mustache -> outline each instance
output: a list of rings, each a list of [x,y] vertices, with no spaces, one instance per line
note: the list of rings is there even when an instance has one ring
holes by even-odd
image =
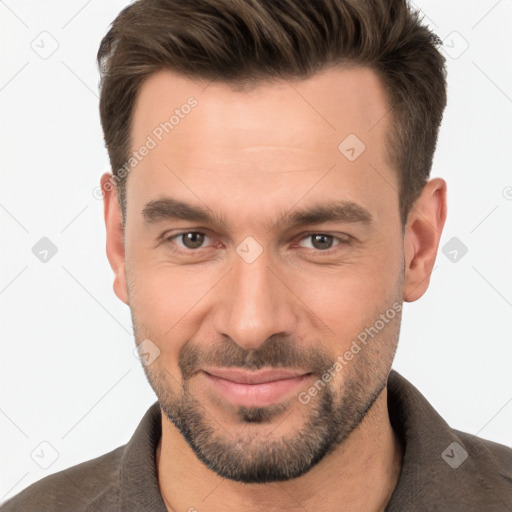
[[[302,347],[297,343],[284,336],[275,335],[270,337],[257,349],[246,350],[227,336],[220,342],[213,345],[203,345],[193,344],[190,340],[185,343],[179,351],[178,364],[184,380],[190,378],[204,366],[233,367],[249,370],[256,370],[264,367],[283,368],[299,368],[320,376],[324,374],[335,362],[335,357],[324,349],[320,343],[313,347]]]

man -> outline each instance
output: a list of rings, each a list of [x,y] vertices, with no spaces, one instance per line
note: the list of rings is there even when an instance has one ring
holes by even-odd
[[[128,445],[39,481],[7,503],[1,510],[87,510],[156,511],[305,510],[393,511],[416,510],[485,511],[512,510],[512,449],[451,429],[409,382],[391,368],[399,337],[402,303],[418,300],[427,290],[446,216],[446,182],[428,178],[446,99],[445,68],[437,40],[402,1],[300,0],[140,0],[122,11],[102,42],[98,56],[102,77],[100,107],[102,124],[114,174],[102,176],[107,234],[107,255],[115,275],[114,293],[130,307],[137,344],[148,379],[157,396]]]

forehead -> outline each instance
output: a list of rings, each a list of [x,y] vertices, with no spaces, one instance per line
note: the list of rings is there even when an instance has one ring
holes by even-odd
[[[172,130],[172,136],[186,138],[193,131],[193,139],[202,147],[229,145],[233,149],[249,146],[251,142],[272,145],[291,143],[302,143],[307,147],[314,146],[320,137],[335,140],[351,132],[371,142],[368,131],[378,133],[387,128],[386,118],[389,111],[387,96],[380,80],[374,71],[366,67],[337,68],[328,69],[305,80],[274,80],[239,90],[223,83],[192,80],[170,71],[160,71],[149,76],[140,89],[134,109],[132,121],[132,141],[135,145],[162,123],[170,119],[174,111],[182,109],[191,97],[198,101],[186,123],[181,116]]]
[[[391,120],[386,93],[378,76],[370,68],[330,68],[306,80],[283,80],[261,83],[251,88],[238,91],[226,84],[188,79],[170,71],[161,71],[150,76],[141,87],[134,109],[132,120],[132,152],[146,145],[149,137],[153,142],[152,147],[128,175],[127,200],[142,207],[142,200],[151,201],[178,189],[183,190],[180,199],[211,196],[213,184],[221,205],[237,194],[245,194],[245,202],[253,202],[252,211],[265,204],[285,209],[298,200],[315,181],[323,181],[314,190],[329,193],[332,199],[350,200],[365,197],[369,203],[386,193],[396,195],[398,179],[388,160],[386,142]],[[383,179],[392,188],[388,191],[382,191]],[[281,189],[280,200],[270,191]]]

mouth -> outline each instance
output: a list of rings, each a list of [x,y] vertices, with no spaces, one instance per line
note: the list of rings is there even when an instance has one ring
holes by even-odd
[[[237,368],[204,368],[202,373],[208,382],[212,390],[234,405],[249,407],[264,407],[279,403],[294,396],[300,387],[311,378],[312,374],[301,370],[281,369],[262,369],[254,371],[249,371]]]

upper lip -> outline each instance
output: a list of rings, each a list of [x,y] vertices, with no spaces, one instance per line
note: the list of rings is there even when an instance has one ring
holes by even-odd
[[[260,384],[280,380],[300,377],[308,373],[300,370],[284,369],[262,369],[254,371],[249,371],[238,368],[206,368],[202,370],[209,375],[242,384]]]

